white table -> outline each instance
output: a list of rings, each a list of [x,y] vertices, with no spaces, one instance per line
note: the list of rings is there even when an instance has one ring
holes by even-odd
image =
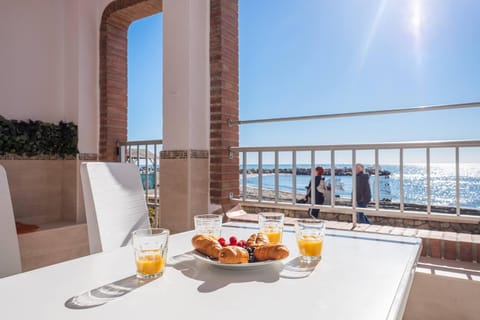
[[[299,264],[298,253],[291,228],[287,228],[283,241],[290,249],[290,257],[267,267],[253,270],[223,270],[194,258],[190,252],[192,231],[171,236],[169,250],[169,262],[163,277],[140,286],[134,277],[135,267],[132,248],[128,247],[85,257],[5,278],[0,279],[0,319],[93,319],[222,319],[226,320],[271,319],[401,319],[421,247],[420,239],[328,230],[321,262],[312,269]],[[236,223],[224,226],[221,234],[227,236],[234,235],[244,240],[252,233],[256,232],[256,226]],[[97,307],[81,309],[71,308],[86,302],[110,301]]]

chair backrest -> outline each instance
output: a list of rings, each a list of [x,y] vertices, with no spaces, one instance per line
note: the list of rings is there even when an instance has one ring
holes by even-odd
[[[18,239],[10,193],[6,172],[4,168],[0,164],[0,278],[15,274],[21,272],[21,262]]]
[[[135,165],[127,163],[83,162],[80,169],[87,221],[89,244],[91,253],[111,250],[128,244],[131,238],[131,232],[137,229],[149,228],[148,210],[146,204],[145,193],[142,186],[139,170]]]

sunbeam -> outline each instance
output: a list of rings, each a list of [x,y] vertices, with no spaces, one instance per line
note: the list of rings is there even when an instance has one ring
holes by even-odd
[[[381,20],[388,0],[382,0],[379,5],[374,19],[369,31],[367,39],[364,46],[361,51],[359,67],[358,68],[358,75],[362,70],[363,68],[369,53],[371,44],[377,32],[378,27],[379,23]]]

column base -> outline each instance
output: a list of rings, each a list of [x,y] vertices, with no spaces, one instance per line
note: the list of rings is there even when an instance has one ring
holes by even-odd
[[[173,233],[194,229],[193,216],[197,214],[207,213],[209,201],[209,154],[208,150],[168,150],[160,152],[160,226],[169,229]]]

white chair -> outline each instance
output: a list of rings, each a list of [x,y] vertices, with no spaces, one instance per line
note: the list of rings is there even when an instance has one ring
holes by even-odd
[[[15,223],[14,215],[8,183],[6,172],[4,168],[0,164],[0,257],[0,278],[22,272],[20,253],[18,240]]]
[[[131,238],[131,232],[137,229],[149,228],[148,211],[139,171],[135,165],[126,163],[89,162],[81,164],[80,171],[85,204],[90,252],[94,253],[111,250],[128,244]]]

